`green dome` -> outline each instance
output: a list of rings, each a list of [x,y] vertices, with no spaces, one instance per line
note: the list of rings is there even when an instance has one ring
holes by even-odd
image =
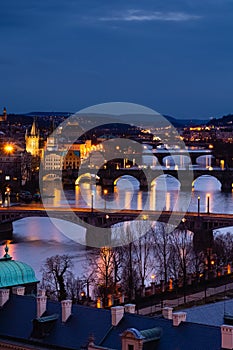
[[[31,283],[35,283],[40,282],[36,279],[34,270],[28,265],[22,262],[12,260],[2,258],[4,259],[0,259],[0,288],[10,287],[11,286],[22,285]]]

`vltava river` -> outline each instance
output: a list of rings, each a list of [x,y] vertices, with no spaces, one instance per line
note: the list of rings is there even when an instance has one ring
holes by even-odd
[[[20,219],[14,223],[14,242],[10,245],[10,249],[9,253],[16,259],[28,263],[35,269],[37,277],[40,279],[41,275],[40,269],[46,258],[56,254],[69,254],[74,257],[74,269],[76,276],[81,277],[87,268],[86,261],[86,252],[85,247],[67,237],[54,226],[49,218],[35,218]],[[107,209],[155,209],[159,210],[164,209],[168,210],[173,208],[178,195],[177,181],[173,178],[168,178],[166,182],[167,190],[165,191],[162,184],[158,183],[154,189],[149,193],[149,198],[147,201],[147,193],[139,190],[137,181],[127,178],[120,179],[113,194],[109,193],[105,195],[105,201],[101,195],[101,188],[91,188],[87,184],[72,190],[65,191],[64,194],[72,206],[83,207],[91,207],[91,198],[93,195],[93,207],[104,210],[105,205]],[[207,211],[207,195],[210,195],[210,212],[221,213],[228,213],[233,214],[233,193],[222,193],[219,189],[219,185],[214,178],[204,177],[196,181],[194,190],[191,195],[191,200],[188,211],[197,211],[197,199],[200,195],[200,206],[201,212]],[[80,228],[71,224],[64,222],[65,230],[70,238],[78,233],[85,239],[85,232]],[[62,194],[57,192],[56,197],[47,199],[57,205],[63,205],[64,197]],[[143,206],[146,202],[146,207]],[[179,202],[177,206],[179,209]]]

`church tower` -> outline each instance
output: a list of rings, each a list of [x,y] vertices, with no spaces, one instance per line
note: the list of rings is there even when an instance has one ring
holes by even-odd
[[[27,130],[26,133],[25,137],[26,145],[26,151],[30,153],[34,156],[39,156],[39,132],[36,127],[35,118],[34,120],[31,129],[30,135]]]
[[[4,114],[0,115],[0,121],[2,122],[6,122],[7,120],[7,111],[5,107],[4,106],[3,113]]]

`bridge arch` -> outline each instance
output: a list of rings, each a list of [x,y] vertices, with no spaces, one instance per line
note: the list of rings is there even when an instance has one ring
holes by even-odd
[[[166,156],[162,159],[163,165],[167,167],[167,168],[172,167],[185,168],[191,165],[191,158],[186,155],[169,155],[167,156]]]
[[[169,174],[163,174],[153,179],[151,183],[151,188],[155,188],[159,186],[160,189],[163,190],[180,190],[181,186],[181,184],[179,180],[173,176]]]
[[[213,155],[209,154],[205,155],[202,155],[196,158],[196,164],[200,166],[203,166],[205,168],[211,168],[213,166],[215,158]]]
[[[77,178],[75,182],[75,186],[77,186],[81,184],[83,182],[90,184],[93,182],[94,183],[96,183],[94,182],[100,178],[97,175],[93,174],[87,172],[87,173],[82,174]]]
[[[124,175],[117,177],[114,181],[114,186],[117,186],[118,182],[123,180],[126,184],[126,187],[130,186],[132,189],[132,187],[137,188],[139,189],[140,187],[140,179],[137,178],[137,177],[129,175]]]
[[[221,191],[222,185],[221,181],[215,176],[209,175],[200,175],[202,176],[197,176],[194,180],[192,184],[192,186],[194,190],[198,189],[200,191],[204,190],[205,191]]]
[[[61,181],[61,177],[56,174],[52,173],[50,173],[43,176],[43,181]]]

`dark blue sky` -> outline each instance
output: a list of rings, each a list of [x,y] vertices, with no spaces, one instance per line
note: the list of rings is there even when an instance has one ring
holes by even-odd
[[[120,0],[116,1],[104,0],[0,0],[0,40],[1,45],[0,58],[0,106],[7,106],[9,112],[26,112],[39,110],[48,111],[77,111],[82,108],[99,103],[117,101],[133,102],[150,107],[161,113],[181,117],[211,117],[233,112],[233,0]]]

